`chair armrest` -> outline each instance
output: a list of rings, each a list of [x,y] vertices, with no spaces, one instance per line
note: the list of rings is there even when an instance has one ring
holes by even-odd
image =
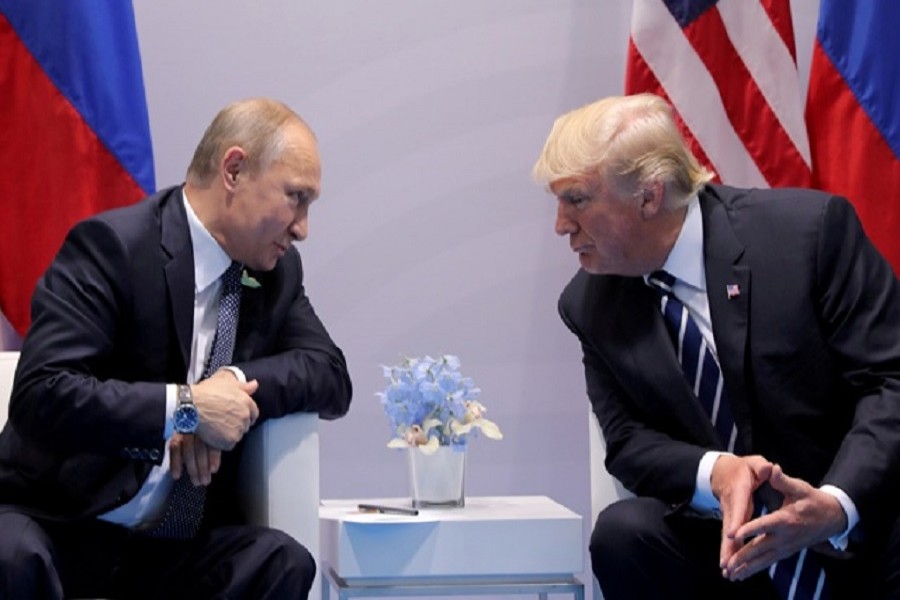
[[[318,562],[319,550],[319,423],[318,415],[313,413],[296,413],[265,422],[250,433],[246,441],[239,473],[239,499],[251,522],[284,531],[303,544]]]

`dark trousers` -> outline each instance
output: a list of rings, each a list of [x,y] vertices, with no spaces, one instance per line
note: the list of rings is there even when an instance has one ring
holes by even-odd
[[[129,598],[258,599],[307,598],[316,570],[314,560],[305,548],[288,535],[276,530],[254,526],[227,526],[200,533],[194,540],[183,542],[151,539],[98,520],[75,524],[53,524],[37,521],[23,514],[8,512],[0,514],[0,599],[60,599],[73,596],[84,597]]]
[[[605,600],[726,598],[763,600],[780,598],[767,574],[762,572],[743,582],[731,583],[723,578],[718,567],[722,524],[720,520],[687,515],[675,512],[663,502],[650,498],[633,498],[613,503],[599,514],[591,539],[590,550],[593,573],[597,577]],[[831,600],[881,598],[900,599],[900,527],[896,523],[887,545],[874,556],[859,555],[851,561],[820,557],[832,587]]]

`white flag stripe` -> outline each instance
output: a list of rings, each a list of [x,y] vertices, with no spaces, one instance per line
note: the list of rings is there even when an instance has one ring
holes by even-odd
[[[758,87],[807,166],[811,165],[811,157],[803,112],[803,103],[797,68],[790,51],[775,28],[765,10],[759,2],[749,2],[745,0],[720,0],[717,6],[731,41]]]
[[[632,41],[664,89],[689,129],[712,163],[720,179],[733,185],[752,187],[770,187],[733,128],[722,104],[716,83],[674,19],[653,4],[660,0],[635,0],[632,25]],[[665,45],[665,51],[654,50],[661,45]]]

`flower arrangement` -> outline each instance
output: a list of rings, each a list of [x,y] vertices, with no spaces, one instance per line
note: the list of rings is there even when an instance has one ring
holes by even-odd
[[[459,371],[460,361],[457,356],[445,355],[436,360],[431,357],[405,359],[401,365],[391,367],[383,366],[383,375],[391,381],[385,391],[376,394],[380,399],[394,436],[387,445],[392,448],[416,447],[428,454],[435,452],[439,446],[452,446],[458,449],[465,447],[469,434],[479,430],[490,439],[503,439],[499,426],[483,417],[486,408],[476,400],[481,389],[475,387],[471,379],[463,377]]]

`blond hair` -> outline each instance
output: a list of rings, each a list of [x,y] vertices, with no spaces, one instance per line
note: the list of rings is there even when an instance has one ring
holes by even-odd
[[[616,189],[622,197],[634,195],[652,182],[662,182],[671,193],[667,195],[670,209],[684,204],[707,182],[713,178],[713,174],[699,163],[687,147],[677,127],[671,105],[652,93],[605,98],[567,113],[556,120],[533,171],[535,180],[546,185],[561,179],[596,174]]]

